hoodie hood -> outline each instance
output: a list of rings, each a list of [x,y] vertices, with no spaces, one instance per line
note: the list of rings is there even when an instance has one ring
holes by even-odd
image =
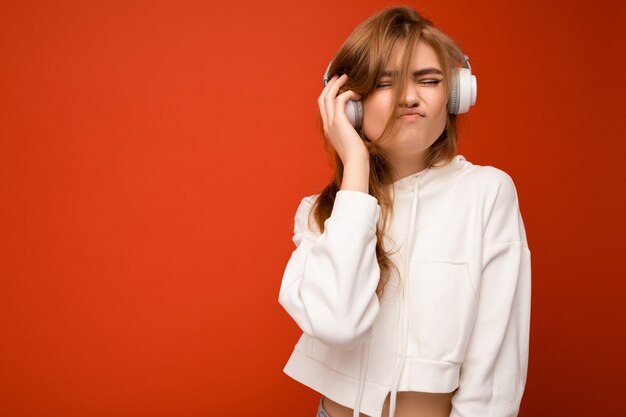
[[[393,189],[396,194],[401,194],[412,193],[414,190],[414,184],[418,177],[422,177],[419,184],[423,187],[430,183],[448,175],[454,171],[460,170],[466,162],[466,158],[462,155],[456,155],[448,164],[439,166],[427,167],[422,170],[399,179],[392,183]]]

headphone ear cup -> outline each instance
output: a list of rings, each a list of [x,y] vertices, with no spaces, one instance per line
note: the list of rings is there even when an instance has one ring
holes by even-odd
[[[361,100],[351,100],[346,102],[346,107],[345,109],[347,117],[353,127],[357,130],[361,129],[363,121],[363,105]]]
[[[471,106],[475,105],[477,93],[477,84],[476,77],[471,74],[471,70],[467,68],[455,68],[455,76],[453,77],[450,97],[448,103],[448,111],[452,114],[459,114],[468,112],[470,107]]]
[[[455,69],[451,84],[451,91],[450,96],[448,102],[448,112],[452,114],[457,114],[459,106],[459,88],[460,84],[459,75],[458,69]]]

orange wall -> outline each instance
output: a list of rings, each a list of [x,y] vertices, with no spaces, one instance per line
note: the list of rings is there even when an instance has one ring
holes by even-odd
[[[0,12],[0,416],[314,416],[319,395],[282,374],[282,368],[301,332],[277,302],[281,276],[290,254],[293,213],[302,196],[317,193],[331,174],[317,135],[317,100],[328,61],[358,22],[392,2],[359,0],[344,2],[321,1],[286,5],[278,1],[249,2],[131,1],[72,2],[2,1]],[[533,291],[530,370],[520,416],[618,415],[625,368],[623,358],[624,290],[624,202],[615,196],[624,192],[624,24],[624,5],[576,1],[476,2],[427,0],[414,5],[459,42],[469,56],[479,85],[477,104],[461,121],[460,153],[473,163],[498,166],[515,179],[533,258]]]

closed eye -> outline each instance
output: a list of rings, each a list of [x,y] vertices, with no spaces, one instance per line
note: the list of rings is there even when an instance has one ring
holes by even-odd
[[[429,85],[435,86],[439,84],[442,80],[434,79],[430,79],[432,80],[423,80],[419,82],[420,84]],[[382,88],[389,87],[393,84],[391,83],[381,83],[377,85],[377,88]]]

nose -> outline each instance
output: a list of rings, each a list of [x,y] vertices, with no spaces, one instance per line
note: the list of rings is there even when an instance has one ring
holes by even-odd
[[[415,107],[419,105],[420,97],[419,99],[418,88],[414,80],[412,80],[410,76],[404,88],[403,94],[402,96],[401,107]]]

